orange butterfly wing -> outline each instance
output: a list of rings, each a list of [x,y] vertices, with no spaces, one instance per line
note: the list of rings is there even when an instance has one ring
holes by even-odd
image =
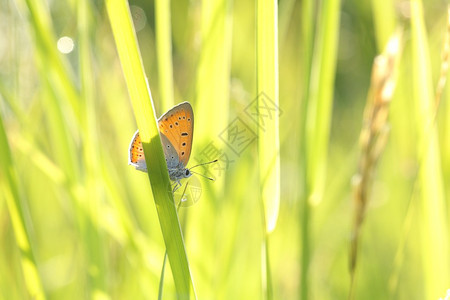
[[[137,169],[143,171],[147,171],[144,154],[141,139],[138,131],[136,131],[131,142],[129,149],[129,162],[134,165]]]
[[[179,159],[183,164],[186,167],[190,157],[192,146],[194,123],[193,111],[191,106],[188,102],[184,102],[174,107],[167,112],[158,120],[159,132],[166,137],[175,149]]]
[[[168,140],[176,152],[179,160],[186,167],[187,164],[190,157],[192,147],[193,129],[194,119],[192,107],[188,102],[184,102],[167,111],[158,121],[159,131],[164,137],[161,139],[164,144]],[[138,131],[136,131],[130,144],[129,149],[129,163],[135,166],[139,170],[146,172],[147,170],[142,144]],[[168,150],[164,148],[167,161]]]

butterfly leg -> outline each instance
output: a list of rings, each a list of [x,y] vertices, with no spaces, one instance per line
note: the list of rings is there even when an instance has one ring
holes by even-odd
[[[175,182],[173,190],[173,192],[174,194],[176,190],[181,187],[181,182],[179,180],[175,181]]]

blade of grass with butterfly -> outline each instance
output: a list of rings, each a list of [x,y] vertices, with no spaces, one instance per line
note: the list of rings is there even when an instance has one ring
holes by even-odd
[[[148,174],[159,219],[177,292],[178,297],[185,299],[195,298],[195,292],[181,232],[168,174],[165,158],[159,135],[157,124],[149,87],[146,78],[129,10],[128,2],[120,0],[107,0],[106,5],[121,64],[134,110],[142,142],[146,163],[148,167]]]

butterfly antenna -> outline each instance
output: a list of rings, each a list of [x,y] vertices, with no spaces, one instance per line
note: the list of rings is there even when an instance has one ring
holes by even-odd
[[[215,159],[215,160],[208,162],[202,163],[194,166],[189,169],[191,173],[199,175],[203,177],[212,181],[215,181],[215,179],[204,175],[197,172],[192,171],[192,169],[197,167],[209,164],[214,163],[218,161],[218,159]]]
[[[194,174],[199,175],[209,180],[214,181],[215,181],[215,179],[211,177],[208,177],[202,174],[192,171],[189,171]]]
[[[218,159],[215,159],[215,160],[208,162],[202,163],[194,166],[189,169],[189,170],[193,170],[192,169],[197,167],[200,166],[209,164],[214,163],[218,161]]]

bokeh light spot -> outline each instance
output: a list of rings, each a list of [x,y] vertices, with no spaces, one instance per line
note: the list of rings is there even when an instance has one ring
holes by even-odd
[[[133,21],[135,27],[135,31],[138,32],[143,29],[146,25],[146,21],[147,21],[146,15],[143,9],[140,7],[133,5],[130,8]]]
[[[74,48],[74,42],[72,38],[65,36],[63,37],[61,37],[57,42],[57,46],[58,50],[62,53],[67,54],[72,52]]]

